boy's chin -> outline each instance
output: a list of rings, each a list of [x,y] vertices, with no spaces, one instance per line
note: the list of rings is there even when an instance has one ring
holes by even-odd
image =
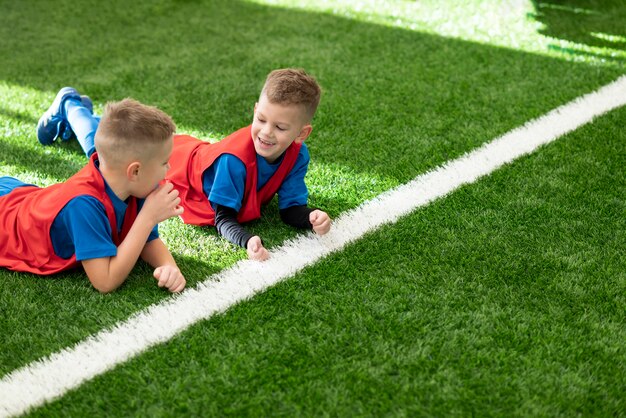
[[[266,152],[261,152],[257,151],[258,156],[259,155],[269,162],[272,163],[281,155],[277,156],[273,152],[272,153],[265,151]]]
[[[272,156],[273,152],[272,151],[274,150],[269,150],[266,148],[264,148],[255,144],[255,152],[259,155],[265,158],[268,158]]]
[[[287,149],[280,149],[280,146],[277,144],[267,147],[255,143],[255,152],[259,155],[263,157],[268,160],[274,160],[279,157]]]

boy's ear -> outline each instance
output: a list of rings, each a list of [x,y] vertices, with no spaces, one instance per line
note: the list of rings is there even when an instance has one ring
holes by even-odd
[[[304,126],[303,126],[298,136],[296,137],[295,142],[297,143],[301,143],[303,142],[308,138],[312,131],[312,125],[308,124]]]
[[[127,177],[130,181],[134,181],[139,174],[140,169],[141,167],[141,163],[137,161],[133,161],[127,166],[127,170],[126,173]]]

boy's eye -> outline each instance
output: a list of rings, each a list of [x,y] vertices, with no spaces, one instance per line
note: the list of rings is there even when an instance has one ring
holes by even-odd
[[[287,128],[279,127],[281,126],[276,126],[279,131],[285,131],[286,129]]]
[[[257,117],[257,120],[262,123],[265,123],[265,120],[261,118]]]

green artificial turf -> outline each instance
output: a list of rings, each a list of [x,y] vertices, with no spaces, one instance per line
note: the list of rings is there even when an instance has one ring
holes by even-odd
[[[0,173],[43,186],[65,180],[87,161],[74,141],[42,148],[36,141],[35,125],[60,88],[68,84],[91,96],[99,113],[106,101],[130,96],[163,109],[173,116],[179,131],[214,141],[250,123],[254,104],[266,74],[276,67],[303,67],[317,77],[324,91],[309,144],[312,160],[307,178],[311,205],[327,210],[332,217],[417,176],[626,73],[623,17],[626,9],[621,1],[607,1],[529,2],[527,15],[502,14],[494,2],[385,1],[398,10],[370,2],[322,2],[268,2],[167,0],[146,2],[55,1],[0,2]],[[401,223],[378,232],[265,295],[232,312],[193,329],[206,341],[190,345],[209,370],[224,358],[214,357],[213,346],[238,365],[221,386],[245,399],[226,409],[229,394],[211,392],[216,404],[189,396],[167,405],[168,388],[154,386],[162,401],[144,401],[141,393],[128,390],[137,377],[134,372],[116,378],[129,407],[164,403],[160,414],[189,411],[271,412],[272,398],[266,394],[267,373],[259,377],[260,399],[247,401],[256,390],[244,344],[230,343],[230,315],[245,315],[250,351],[258,346],[266,332],[280,335],[283,321],[267,332],[264,324],[285,310],[284,299],[292,299],[293,321],[313,319],[321,334],[310,330],[293,350],[303,353],[298,368],[278,368],[285,388],[293,381],[301,391],[275,398],[289,406],[276,414],[296,415],[303,411],[333,415],[386,410],[394,394],[418,384],[432,389],[414,402],[426,409],[389,409],[392,414],[474,412],[469,393],[475,391],[478,406],[487,389],[457,393],[453,383],[472,385],[470,368],[450,371],[433,366],[416,383],[398,376],[398,387],[383,378],[380,386],[355,385],[362,367],[375,374],[402,367],[394,362],[394,344],[360,349],[352,334],[344,335],[346,325],[358,325],[359,311],[354,306],[376,299],[383,286],[374,279],[392,280],[394,291],[414,294],[385,302],[377,316],[384,325],[385,315],[434,295],[440,299],[414,315],[438,316],[438,307],[457,319],[450,324],[421,323],[420,328],[398,329],[427,360],[437,345],[421,346],[419,336],[432,334],[433,341],[470,341],[471,323],[480,312],[476,304],[470,316],[464,309],[492,292],[509,294],[515,304],[529,303],[525,317],[533,317],[532,290],[517,291],[511,279],[470,280],[464,269],[473,266],[484,272],[513,256],[503,268],[522,277],[533,290],[548,280],[533,273],[549,267],[555,275],[571,266],[585,266],[587,255],[600,252],[619,267],[619,238],[611,248],[594,235],[580,235],[581,248],[562,245],[554,230],[575,230],[597,222],[597,212],[589,211],[556,226],[536,224],[560,211],[559,204],[544,206],[555,190],[544,183],[546,197],[534,198],[530,163],[546,157],[542,149],[527,162],[461,191],[426,211],[432,218],[424,225],[421,211]],[[141,263],[116,293],[100,296],[80,271],[49,278],[0,270],[0,375],[77,342],[170,295],[155,286],[150,269]],[[246,253],[218,237],[212,229],[186,226],[174,218],[159,228],[191,286],[244,258]],[[604,157],[599,167],[581,160],[570,161],[568,140],[553,146],[576,178],[613,163],[615,173],[623,173],[624,141],[610,141],[624,127],[624,113],[604,117],[600,126],[587,129],[587,153]],[[527,387],[534,377],[515,387],[521,369],[511,367],[490,374],[512,388],[501,392],[494,403],[506,413],[527,402],[529,410],[517,409],[520,414],[554,415],[540,408],[549,393]],[[264,210],[264,218],[247,226],[272,248],[299,233],[281,223],[275,201]],[[531,329],[545,337],[545,347],[564,346],[548,318],[564,316],[561,307],[504,334],[509,341]],[[328,353],[353,346],[356,365],[350,377],[337,377],[339,390],[323,378],[336,372]],[[562,290],[584,297],[587,293],[586,279],[595,277],[592,269],[560,278]],[[497,357],[497,338],[481,340],[490,356],[472,349],[462,360],[474,365]],[[515,186],[532,196],[498,194],[491,199],[471,198],[473,189],[488,191],[497,186],[504,192]],[[335,305],[334,320],[318,318],[319,291]],[[623,187],[597,211],[623,213]],[[380,339],[381,329],[360,324],[357,340]],[[457,229],[488,222],[470,235],[473,244],[456,237]],[[589,305],[614,305],[618,303],[591,289]],[[533,253],[527,241],[553,239],[547,252]],[[528,210],[528,218],[497,219],[503,207],[509,207],[511,213]],[[565,183],[567,196],[589,190],[573,180]],[[618,387],[607,395],[606,412],[619,405]],[[360,386],[356,401],[340,405],[350,386]],[[554,375],[559,362],[537,369],[536,376]],[[305,357],[320,345],[320,363],[307,363]],[[192,376],[182,392],[206,390],[205,382],[194,389]],[[580,404],[581,411],[592,411],[598,396]],[[88,392],[95,407],[103,411],[102,396]],[[337,347],[324,345],[330,334],[342,336]],[[146,372],[142,386],[164,377]],[[586,342],[591,334],[571,334],[571,341]],[[585,354],[570,367],[588,368]],[[173,365],[187,354],[175,347]],[[615,276],[616,289],[623,289],[623,273]],[[430,245],[420,244],[424,233],[431,234]],[[262,357],[258,369],[274,366]],[[609,232],[619,231],[619,224],[608,222]],[[355,284],[362,275],[373,286]],[[309,400],[295,401],[305,393],[316,394]],[[501,316],[509,314],[501,297]],[[607,360],[606,370],[620,370]],[[443,398],[451,401],[429,410]],[[138,409],[138,414],[153,415],[150,410]],[[345,294],[354,287],[363,294]],[[151,367],[166,367],[158,359]]]
[[[33,416],[90,414],[112,416],[451,416],[622,416],[626,411],[623,393],[626,383],[626,322],[624,315],[626,288],[626,261],[621,254],[626,245],[626,181],[620,169],[626,164],[623,148],[626,132],[617,127],[626,120],[626,109],[621,109],[472,185],[372,234],[283,283],[222,315],[198,324],[169,342],[97,379],[38,412]]]

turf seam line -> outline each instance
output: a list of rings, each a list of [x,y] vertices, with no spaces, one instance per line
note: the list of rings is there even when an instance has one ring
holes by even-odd
[[[90,336],[72,347],[68,347],[13,371],[0,379],[0,417],[20,414],[56,398],[158,344],[167,341],[192,325],[249,298],[273,285],[294,275],[301,270],[385,224],[393,223],[403,216],[474,181],[591,121],[596,117],[626,104],[626,75],[592,93],[580,97],[491,141],[474,150],[381,195],[343,214],[333,222],[331,232],[322,237],[309,233],[288,241],[279,248],[272,251],[272,257],[263,263],[243,260],[178,295],[144,309],[111,328]]]

